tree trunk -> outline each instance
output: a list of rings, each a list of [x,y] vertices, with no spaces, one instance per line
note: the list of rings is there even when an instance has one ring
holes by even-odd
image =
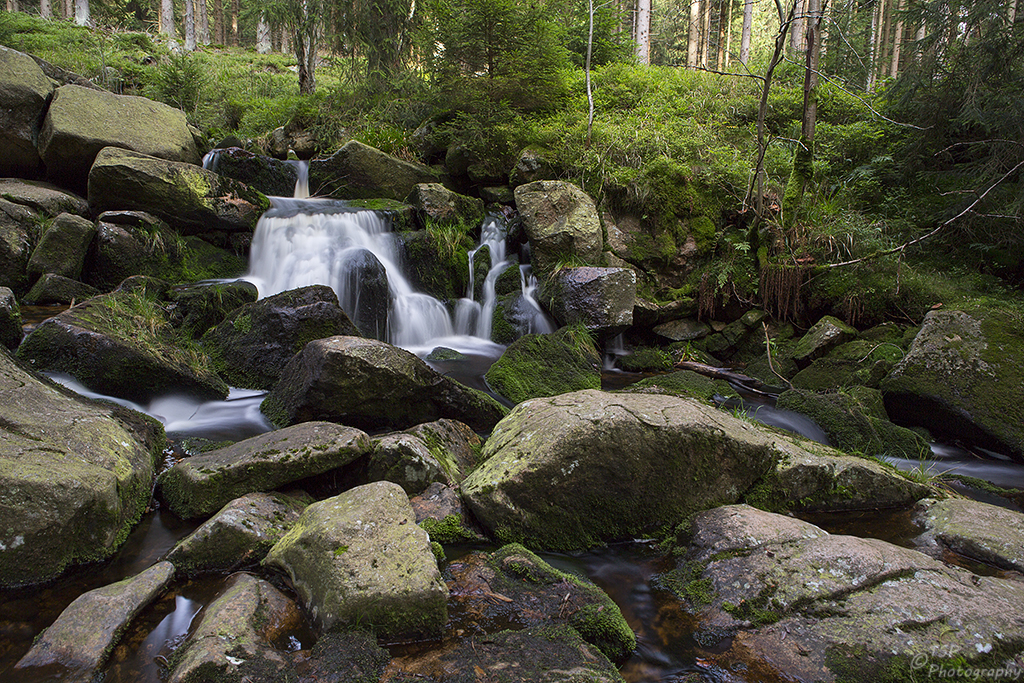
[[[258,54],[269,54],[272,49],[271,43],[270,28],[266,21],[265,16],[261,14],[257,28],[257,36],[256,49]]]
[[[214,40],[219,45],[226,45],[226,40],[223,6],[223,0],[213,0],[214,26]]]
[[[80,26],[91,26],[91,21],[89,0],[75,0],[75,23]]]
[[[892,13],[892,3],[883,1],[883,5],[882,10],[883,14],[881,24],[882,28],[879,46],[877,65],[878,67],[878,77],[883,79],[887,75],[889,68],[891,37],[893,20]]]
[[[699,48],[700,20],[700,12],[701,0],[690,0],[689,13],[688,37],[687,52],[687,65],[692,68],[698,66]]]
[[[744,66],[748,63],[750,55],[750,47],[752,24],[753,4],[753,0],[744,0],[743,20],[741,36],[740,61]]]
[[[725,55],[724,64],[724,70],[728,70],[731,62],[731,28],[732,16],[733,0],[724,0],[727,8],[726,15],[725,47],[724,48]]]
[[[172,0],[161,0],[161,26],[163,34],[172,40],[176,38],[176,32],[174,20],[174,9]]]
[[[790,49],[794,57],[803,52],[802,41],[804,37],[804,31],[806,7],[806,0],[794,0],[794,19],[791,28],[791,44]]]
[[[1011,28],[1015,25],[1018,1],[1019,0],[1009,0],[1007,12],[1007,19],[1008,23]]]
[[[903,4],[903,0],[897,0],[895,11],[897,15],[894,34],[892,52],[892,57],[890,69],[890,77],[895,78],[898,76],[900,63],[904,28],[903,20],[901,15]]]
[[[731,4],[731,0],[720,0],[719,15],[717,69],[723,72],[727,67],[727,45],[729,29],[728,15]]]
[[[585,144],[586,149],[590,149],[595,106],[592,92],[591,73],[591,67],[593,36],[594,22],[594,5],[593,0],[588,0],[588,37],[585,67],[585,76],[588,106],[588,123]]]
[[[869,51],[867,63],[867,71],[866,89],[869,93],[873,90],[875,79],[877,47],[880,33],[880,13],[883,0],[875,0],[875,4],[873,12],[869,36]]]
[[[75,9],[74,0],[64,0],[64,18],[71,20],[75,17]]]
[[[636,36],[636,54],[638,61],[642,64],[650,64],[650,36],[651,14],[651,0],[638,0],[637,7]]]
[[[52,17],[52,9],[50,0],[40,0],[40,16],[43,18],[48,19]]]
[[[19,12],[20,10],[19,4],[18,0],[6,0],[6,11],[11,12]]]
[[[786,225],[794,225],[806,187],[813,177],[813,162],[816,121],[818,75],[820,52],[820,29],[821,23],[820,0],[807,0],[805,6],[806,43],[803,111],[800,144],[797,149],[794,161],[794,167],[785,191],[783,203],[783,218]]]
[[[285,54],[291,53],[291,48],[290,35],[286,29],[282,29],[281,38],[281,52]]]
[[[185,9],[184,24],[184,50],[190,53],[196,49],[195,12],[195,0],[184,0]]]
[[[239,0],[231,0],[231,27],[229,39],[230,46],[239,46],[239,28],[238,24],[240,7],[239,4]]]
[[[198,42],[202,45],[210,45],[211,39],[210,33],[207,0],[197,0],[198,8]]]
[[[711,21],[710,23],[711,13],[710,0],[702,0],[702,14],[700,44],[700,64],[702,68],[708,68],[710,63],[709,59],[710,47]]]

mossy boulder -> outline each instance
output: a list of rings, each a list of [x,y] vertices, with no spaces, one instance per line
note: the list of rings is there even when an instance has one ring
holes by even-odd
[[[368,436],[360,430],[325,422],[306,422],[288,428],[262,434],[201,455],[183,459],[161,474],[157,482],[157,493],[173,512],[182,518],[189,519],[211,515],[232,500],[253,492],[270,491],[300,480],[340,468],[370,453],[373,446]]]
[[[42,171],[42,161],[36,147],[41,122],[56,85],[48,78],[30,56],[0,45],[0,148],[5,150],[0,161],[0,176],[34,177]]]
[[[183,391],[208,400],[227,397],[228,387],[213,371],[208,357],[200,351],[183,347],[183,341],[170,324],[166,311],[159,302],[139,291],[112,293],[95,297],[43,322],[24,340],[18,350],[18,357],[27,362],[36,370],[69,373],[92,391],[142,402],[172,391]]]
[[[311,285],[275,295],[237,307],[221,322],[203,335],[203,344],[218,371],[231,386],[258,389],[272,389],[289,361],[311,341],[339,335],[359,335],[359,331],[339,305],[337,295],[327,285]]]
[[[298,174],[296,165],[272,157],[255,154],[238,147],[229,147],[211,151],[212,157],[208,166],[211,171],[243,183],[268,196],[293,197]]]
[[[824,316],[802,336],[794,348],[792,356],[799,367],[805,367],[818,358],[825,356],[834,348],[856,337],[856,330],[843,322],[831,316]]]
[[[101,294],[100,290],[70,278],[48,272],[38,279],[23,299],[24,304],[32,306],[38,306],[60,304],[70,304],[88,299]]]
[[[525,230],[530,241],[534,270],[539,278],[546,277],[559,264],[575,259],[587,265],[599,265],[603,246],[603,238],[600,220],[593,199],[577,186],[563,181],[538,181],[515,188],[516,205],[522,217]]]
[[[8,287],[18,295],[24,294],[30,284],[27,272],[27,265],[40,230],[41,218],[38,214],[25,207],[0,198],[0,286]]]
[[[227,246],[233,233],[252,233],[260,217],[271,205],[265,195],[241,183],[191,164],[168,160],[113,147],[106,147],[99,151],[89,173],[88,196],[90,207],[97,212],[112,210],[131,210],[147,212],[165,221],[181,234],[203,236],[216,246]]]
[[[468,235],[457,230],[440,230],[436,229],[402,233],[399,237],[402,262],[407,266],[407,277],[413,288],[443,301],[453,301],[465,295],[469,278],[469,267],[468,252],[474,245]]]
[[[26,180],[19,178],[0,178],[0,196],[6,200],[23,206],[34,212],[51,217],[66,213],[86,217],[90,216],[90,209],[85,199],[77,195],[46,182]]]
[[[72,85],[62,85],[54,94],[38,137],[38,148],[47,170],[48,177],[58,184],[77,190],[84,188],[91,168],[101,150],[110,147],[133,151],[141,154],[191,165],[201,163],[201,156],[184,113],[167,105],[140,97],[128,96]]]
[[[161,219],[141,211],[107,211],[99,216],[96,235],[92,242],[83,270],[82,281],[103,291],[109,291],[115,288],[126,278],[138,275],[157,277],[173,283],[188,283],[211,279],[233,278],[246,271],[247,260],[230,250],[219,248],[204,240],[194,236],[182,236]]]
[[[712,399],[716,396],[727,397],[737,397],[736,391],[726,381],[713,379],[688,370],[679,370],[674,372],[646,378],[632,384],[620,392],[630,394],[658,394],[697,399],[709,405],[713,403]]]
[[[76,281],[80,277],[88,248],[97,231],[94,222],[75,215],[64,213],[56,217],[42,235],[29,260],[27,270],[30,277],[34,279],[45,273],[53,273]]]
[[[459,420],[477,431],[488,432],[505,414],[505,409],[494,399],[436,372],[413,354],[380,341],[348,336],[339,336],[309,342],[286,366],[277,385],[271,390],[260,409],[274,423],[281,426],[312,420],[330,420],[369,430],[400,429],[442,418]]]
[[[1016,607],[1024,597],[1024,583],[978,576],[932,559],[922,553],[874,539],[829,534],[810,524],[743,506],[728,506],[701,513],[692,522],[692,541],[679,562],[693,566],[689,574],[702,584],[701,601],[684,598],[698,626],[694,638],[700,644],[697,656],[730,670],[757,670],[774,677],[808,680],[913,680],[920,676],[922,661],[932,666],[973,671],[1000,667],[1017,655],[1024,640],[1024,617]]]
[[[370,629],[380,637],[393,637],[401,635],[437,636],[447,620],[448,589],[441,578],[426,532],[415,524],[412,508],[405,493],[398,485],[388,482],[376,482],[357,487],[335,497],[310,505],[293,528],[271,549],[264,562],[266,568],[284,573],[320,630],[325,631],[342,626]]]
[[[19,304],[12,290],[6,287],[0,287],[0,345],[14,351],[23,339],[22,322]]]
[[[475,614],[474,626],[486,632],[514,626],[524,628],[546,625],[567,624],[576,630],[584,640],[598,648],[613,662],[621,662],[630,655],[636,646],[635,636],[617,607],[603,590],[575,575],[558,570],[521,545],[509,544],[490,554],[478,551],[466,555],[445,567],[444,576],[452,589],[452,602],[460,611]],[[499,600],[492,599],[495,594],[502,596]]]
[[[875,459],[845,454],[823,445],[804,441],[798,437],[780,436],[773,443],[778,456],[775,468],[744,494],[744,500],[754,506],[768,511],[801,510],[830,511],[905,508],[935,493],[931,487],[911,480],[891,466]]]
[[[695,401],[668,396],[616,394],[589,390],[523,402],[498,424],[484,446],[483,463],[462,482],[463,497],[477,518],[503,542],[521,542],[535,549],[574,550],[637,534],[654,527],[677,523],[688,514],[718,504],[735,501],[760,477],[772,469],[776,457],[769,435],[749,423]]]
[[[988,310],[938,310],[928,313],[906,356],[880,385],[890,417],[902,423],[923,426],[934,433],[966,439],[1024,462],[1024,366],[1019,362],[1024,355],[1024,338],[1020,316],[1008,311]]]
[[[944,500],[930,499],[921,501],[915,515],[917,522],[926,529],[917,542],[925,544],[936,544],[959,554],[1005,570],[1024,572],[1024,516],[1020,512],[978,501],[955,498],[949,498]]]
[[[15,362],[6,351],[0,349],[0,405],[4,406],[0,437],[0,490],[5,491],[0,503],[0,584],[7,586],[39,582],[56,577],[69,566],[103,559],[116,552],[148,505],[155,468],[165,444],[162,427],[155,421],[117,406],[85,400],[34,375]]]
[[[881,400],[880,392],[866,388],[856,394],[844,392],[818,393],[797,389],[788,390],[780,395],[777,402],[777,408],[794,411],[811,418],[827,433],[832,445],[841,450],[869,456],[886,456],[911,459],[927,458],[930,452],[928,444],[917,432],[892,424],[885,415],[877,416],[877,407]]]
[[[315,159],[310,162],[309,177],[310,187],[315,188],[318,195],[344,199],[365,199],[382,198],[403,201],[418,183],[437,183],[439,179],[435,170],[421,164],[404,161],[357,141],[353,140],[348,142],[332,156],[326,159]]]
[[[549,158],[550,154],[547,150],[531,146],[521,150],[514,166],[509,175],[509,183],[513,188],[525,184],[543,180],[556,180],[558,176],[557,171]]]
[[[633,324],[633,312],[636,296],[636,274],[631,270],[624,268],[573,267],[560,269],[543,282],[540,297],[560,325],[572,325],[581,324],[600,338],[607,338],[623,332]]]
[[[28,653],[15,665],[15,669],[31,676],[34,669],[42,672],[57,670],[66,671],[79,680],[90,680],[95,676],[102,676],[100,669],[109,657],[124,631],[138,614],[164,592],[174,578],[175,567],[168,562],[159,562],[137,575],[84,593],[73,601],[33,644]]]
[[[815,360],[790,378],[795,388],[822,391],[858,386],[877,388],[882,380],[905,355],[905,350],[898,344],[890,342],[881,342],[864,339],[856,339],[836,347],[826,356]]]
[[[404,201],[413,206],[422,225],[428,229],[450,229],[466,234],[479,228],[484,216],[484,206],[482,200],[453,192],[439,183],[421,183],[416,185]]]
[[[370,458],[367,475],[371,481],[384,480],[399,484],[410,495],[419,494],[435,482],[456,486],[463,480],[466,471],[475,464],[475,456],[481,445],[479,437],[466,425],[454,420],[441,420],[414,427],[404,433],[387,434],[375,439],[373,453]]]
[[[166,296],[172,307],[170,312],[172,324],[188,337],[196,339],[202,336],[207,330],[223,321],[228,314],[242,306],[257,301],[258,291],[255,285],[243,280],[232,282],[217,282],[211,281],[182,285],[170,289]]]
[[[532,398],[557,395],[584,389],[600,389],[601,358],[593,342],[586,331],[578,327],[563,328],[552,334],[544,335],[531,334],[521,337],[512,343],[486,373],[485,378],[491,389],[516,404]]]
[[[396,661],[388,668],[382,683],[398,683],[406,681],[435,681],[439,683],[461,683],[472,681],[476,671],[499,672],[494,680],[512,683],[548,683],[576,681],[591,683],[624,683],[624,679],[613,664],[595,647],[588,644],[569,626],[555,625],[516,630],[509,630],[454,642],[440,651],[406,657]]]
[[[276,644],[287,638],[288,631],[304,623],[301,611],[294,601],[267,581],[245,573],[237,573],[229,578],[216,598],[206,606],[189,631],[187,639],[177,648],[169,659],[168,683],[194,683],[198,681],[257,681],[286,680],[292,672],[293,662],[281,653]]]
[[[179,575],[188,576],[209,572],[231,572],[258,565],[270,549],[298,519],[306,505],[298,499],[275,493],[256,492],[242,496],[228,503],[187,537],[178,542],[164,558],[174,565],[175,570]]]

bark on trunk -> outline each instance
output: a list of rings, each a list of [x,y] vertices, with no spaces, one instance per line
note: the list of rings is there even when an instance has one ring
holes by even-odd
[[[638,0],[637,11],[636,34],[636,54],[638,61],[642,64],[650,64],[650,34],[651,12],[651,0]]]
[[[184,50],[190,53],[196,49],[195,12],[195,0],[185,0],[184,33]]]
[[[687,61],[687,65],[691,67],[698,66],[699,48],[700,20],[700,8],[701,4],[700,0],[690,0],[689,13]]]
[[[750,55],[750,47],[752,24],[753,4],[753,0],[744,0],[743,20],[741,36],[740,61],[744,66],[748,63]]]
[[[170,39],[176,39],[176,32],[173,14],[174,9],[172,0],[161,0],[161,27],[162,33]]]

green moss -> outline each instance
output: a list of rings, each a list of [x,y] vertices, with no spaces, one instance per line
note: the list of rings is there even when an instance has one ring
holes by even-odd
[[[244,313],[237,316],[232,322],[232,326],[235,331],[241,333],[246,334],[252,332],[252,320],[251,315],[247,313]]]
[[[645,372],[670,371],[673,366],[672,356],[665,349],[657,347],[639,347],[629,354],[618,358],[618,365],[627,372]]]
[[[479,539],[478,535],[469,530],[464,524],[460,515],[447,515],[443,520],[425,519],[419,524],[428,534],[431,541],[443,544],[453,544],[470,541],[475,541]]]
[[[736,619],[749,622],[756,627],[775,623],[781,618],[783,607],[772,598],[778,589],[777,585],[769,584],[764,587],[755,598],[748,600],[742,600],[738,606],[727,602],[723,603],[722,608]]]
[[[681,370],[672,373],[644,379],[637,382],[622,390],[623,393],[647,393],[668,394],[682,397],[695,398],[710,404],[714,396],[732,397],[737,395],[734,389],[725,381],[712,379],[688,370]]]
[[[600,389],[600,357],[587,331],[581,326],[569,326],[549,335],[527,335],[515,341],[487,372],[485,378],[491,388],[515,404],[533,398],[555,395],[583,389]]]
[[[666,590],[672,593],[685,602],[691,608],[696,610],[712,603],[716,596],[713,583],[710,578],[703,577],[708,562],[700,562],[690,561],[677,568],[655,576],[652,580],[652,586],[657,589]]]

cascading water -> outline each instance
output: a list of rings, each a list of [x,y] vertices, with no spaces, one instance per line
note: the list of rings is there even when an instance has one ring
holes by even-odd
[[[372,211],[353,211],[337,200],[272,197],[272,208],[260,219],[252,243],[249,272],[245,277],[257,286],[261,298],[306,285],[323,284],[334,289],[344,310],[363,332],[424,356],[439,345],[472,354],[499,355],[503,348],[489,341],[496,302],[495,281],[512,263],[506,258],[504,218],[490,215],[482,226],[481,245],[470,254],[471,261],[483,246],[487,246],[491,261],[480,302],[475,301],[472,279],[465,297],[457,303],[454,320],[444,303],[431,296],[414,290],[401,269],[397,236],[391,232],[388,221]],[[522,275],[523,299],[530,312],[524,317],[526,332],[550,332],[554,329],[533,297],[528,272]],[[368,296],[365,286],[367,263],[378,264],[386,274],[387,293]],[[365,310],[375,308],[386,312],[386,320],[369,329],[361,321],[378,319]]]

